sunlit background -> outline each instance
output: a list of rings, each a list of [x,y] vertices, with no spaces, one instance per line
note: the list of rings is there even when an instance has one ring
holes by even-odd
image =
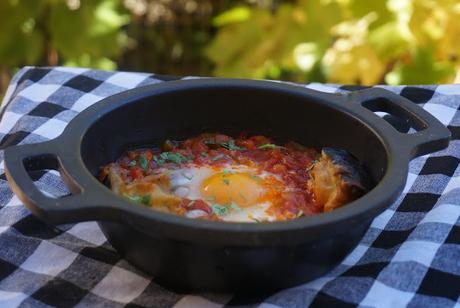
[[[51,66],[60,65],[89,67],[108,70],[142,71],[170,75],[192,75],[279,79],[300,82],[325,82],[349,84],[431,84],[460,82],[460,1],[446,0],[296,0],[286,1],[264,0],[53,0],[0,0],[0,95],[4,92],[11,77],[18,68],[27,65]]]

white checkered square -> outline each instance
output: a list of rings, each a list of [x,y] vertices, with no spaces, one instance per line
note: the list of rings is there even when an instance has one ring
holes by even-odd
[[[27,270],[37,273],[55,276],[68,267],[77,256],[78,255],[74,252],[51,243],[46,241],[42,241],[33,254],[28,257],[23,263],[20,267]]]
[[[128,303],[141,294],[150,282],[149,280],[115,265],[107,275],[107,276],[96,285],[91,292],[99,296],[121,303]]]
[[[355,247],[351,253],[342,261],[342,264],[351,266],[357,263],[369,249],[369,246],[360,244],[359,245]]]
[[[55,119],[50,119],[36,129],[33,133],[50,139],[53,139],[59,136],[63,131],[67,124],[67,122]]]
[[[211,301],[203,297],[194,295],[186,295],[173,306],[173,308],[220,308],[224,307],[224,305],[217,303]],[[270,306],[265,306],[267,307],[274,308],[279,307],[274,305],[268,305]]]
[[[8,112],[5,112],[4,116],[1,122],[0,123],[0,133],[6,134],[12,129],[19,119],[23,116],[22,114],[18,114],[14,112],[6,111]]]
[[[436,93],[446,95],[460,95],[460,89],[459,85],[439,85],[436,89]]]
[[[54,93],[61,88],[61,85],[51,84],[44,85],[37,83],[35,83],[20,91],[18,95],[26,98],[32,101],[37,102],[43,102]]]
[[[306,87],[310,89],[322,92],[329,93],[334,93],[337,91],[337,87],[334,87],[330,85],[326,85],[318,83],[311,83],[306,86]]]
[[[404,193],[410,192],[409,191],[414,183],[417,177],[417,175],[409,172],[408,175],[405,186],[403,190],[403,194]]]
[[[18,307],[24,299],[28,297],[27,295],[21,292],[9,292],[0,290],[0,306],[5,307]]]
[[[448,125],[454,116],[457,111],[456,109],[442,105],[438,104],[430,103],[426,103],[423,108],[434,116],[445,125]]]
[[[388,223],[392,216],[394,215],[395,211],[391,210],[392,209],[388,209],[386,210],[375,218],[372,222],[371,227],[377,228],[378,229],[383,230]]]
[[[401,246],[393,258],[391,262],[397,262],[414,261],[429,267],[436,253],[440,246],[440,244],[431,242],[423,241],[405,241]]]
[[[444,191],[443,192],[444,195],[451,192],[451,191],[456,190],[454,189],[460,190],[460,176],[455,176],[457,177],[452,177],[446,187]]]
[[[106,239],[96,222],[84,222],[76,224],[71,228],[66,232],[81,239],[98,246],[103,244],[106,240]]]
[[[140,74],[136,74],[125,72],[119,72],[115,73],[104,82],[106,82],[111,83],[120,87],[126,88],[129,89],[133,88],[138,85],[143,81],[145,80],[146,76]]]
[[[455,224],[458,219],[460,215],[460,204],[456,205],[452,204],[443,203],[430,210],[424,218],[420,223],[420,224],[432,222],[430,223],[443,223],[451,225]]]
[[[86,68],[74,67],[57,67],[52,69],[57,70],[63,72],[71,73],[77,75],[82,74],[90,70],[91,69]]]
[[[379,308],[398,307],[405,307],[409,302],[413,296],[413,293],[401,291],[390,287],[376,280],[369,291],[364,299],[360,303],[360,307],[375,307]]]
[[[89,93],[86,93],[77,100],[74,104],[71,109],[75,111],[80,112],[97,102],[103,99],[105,97],[103,97]]]

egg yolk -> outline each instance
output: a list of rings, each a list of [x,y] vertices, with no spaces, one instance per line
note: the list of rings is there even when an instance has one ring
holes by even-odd
[[[201,185],[201,193],[205,198],[207,200],[220,204],[229,204],[233,202],[242,207],[247,207],[256,204],[264,194],[265,190],[261,183],[261,179],[253,175],[245,173],[234,173],[230,174],[226,173],[217,173],[207,178]]]

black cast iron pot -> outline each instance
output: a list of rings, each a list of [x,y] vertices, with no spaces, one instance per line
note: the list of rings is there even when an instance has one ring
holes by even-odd
[[[149,273],[159,282],[175,288],[215,291],[254,291],[289,287],[315,278],[325,273],[342,260],[360,240],[373,218],[395,201],[405,185],[409,161],[414,157],[442,149],[447,146],[450,132],[430,114],[408,100],[384,90],[375,88],[346,94],[326,94],[296,86],[264,81],[216,79],[173,81],[132,90],[107,98],[84,111],[71,121],[63,133],[56,139],[41,143],[11,147],[5,150],[5,167],[8,180],[13,190],[29,209],[43,221],[54,224],[96,220],[112,245],[128,261]],[[317,147],[332,146],[346,149],[356,156],[368,172],[374,184],[372,190],[360,199],[332,212],[285,222],[252,224],[244,223],[224,223],[189,219],[155,211],[117,196],[96,179],[100,167],[117,159],[127,149],[149,145],[158,145],[162,140],[187,138],[203,131],[233,133],[243,130],[293,140],[305,145]],[[44,195],[36,188],[27,171],[39,169],[57,169],[73,194],[56,200]],[[401,133],[372,111],[384,111],[398,117],[419,131],[412,134]]]

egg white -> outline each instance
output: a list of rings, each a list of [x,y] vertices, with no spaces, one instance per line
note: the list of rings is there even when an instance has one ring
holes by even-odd
[[[201,185],[205,180],[214,174],[222,172],[233,173],[245,173],[256,176],[262,179],[266,179],[273,176],[279,180],[279,176],[263,171],[262,171],[242,165],[226,165],[221,167],[217,170],[214,168],[207,166],[190,165],[176,170],[164,169],[158,171],[168,176],[171,190],[172,193],[180,197],[192,200],[202,200],[213,206],[212,200],[208,200],[201,195]],[[246,222],[269,221],[274,221],[277,219],[269,214],[265,211],[271,206],[271,202],[263,202],[244,208],[236,205],[230,206],[226,214],[219,216],[222,220],[230,222]],[[199,210],[189,211],[186,216],[190,218],[197,218],[207,214]]]

